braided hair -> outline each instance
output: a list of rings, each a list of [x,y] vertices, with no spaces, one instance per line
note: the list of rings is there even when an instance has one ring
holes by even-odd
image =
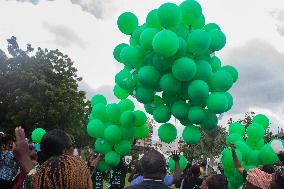
[[[79,158],[75,156],[62,155],[60,156],[54,156],[50,158],[45,162],[41,166],[37,172],[32,176],[31,181],[31,188],[36,189],[92,189],[92,184],[90,172],[85,163]]]

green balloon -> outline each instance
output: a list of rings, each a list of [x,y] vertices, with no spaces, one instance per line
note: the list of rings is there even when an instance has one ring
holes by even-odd
[[[195,76],[196,72],[196,66],[195,62],[191,59],[186,57],[182,57],[182,58],[176,60],[173,65],[172,70],[172,72],[176,79],[178,79],[180,81],[190,81]]]
[[[149,134],[149,128],[147,124],[143,124],[145,125],[139,127],[135,127],[135,129],[134,138],[138,139],[142,139],[146,138]]]
[[[134,31],[131,36],[130,40],[135,42],[137,46],[138,42],[139,44],[141,33],[146,29],[146,25],[144,24],[145,25],[138,26]],[[130,43],[131,45],[133,44],[131,43]]]
[[[190,121],[194,124],[199,124],[204,122],[206,118],[206,113],[204,109],[200,107],[196,106],[194,106],[190,108],[188,112],[188,117],[189,121]]]
[[[122,44],[117,45],[114,50],[113,53],[114,58],[119,62],[121,62],[121,59],[120,54],[123,48],[128,47],[128,45],[124,43],[120,43]]]
[[[126,99],[129,95],[129,93],[128,92],[117,85],[115,85],[113,90],[114,94],[117,98],[121,100]]]
[[[244,160],[246,160],[248,156],[248,155],[251,150],[247,144],[242,140],[238,141],[234,142],[234,143],[236,147],[242,154]]]
[[[187,38],[190,32],[189,28],[183,24],[180,24],[176,26],[171,28],[170,29],[177,34],[180,38],[184,39],[188,39]]]
[[[183,171],[186,169],[187,164],[187,160],[183,155],[179,155],[179,162],[180,170]],[[171,158],[173,157],[170,157],[168,163],[169,161],[168,165],[171,172],[175,172],[175,161]]]
[[[145,66],[139,69],[138,74],[138,79],[140,83],[148,87],[154,87],[159,84],[160,75],[156,68],[153,66],[148,66],[150,65],[146,66]]]
[[[238,141],[243,141],[243,139],[242,135],[235,133],[233,133],[229,135],[226,140],[226,145],[229,146],[230,146],[231,143],[234,143]]]
[[[170,143],[174,141],[176,139],[177,135],[177,130],[175,126],[169,123],[164,123],[166,124],[162,124],[159,128],[158,131],[158,135],[160,139],[160,140],[166,143]]]
[[[171,105],[176,101],[180,99],[174,94],[170,93],[164,91],[162,94],[162,99],[164,103],[170,106]]]
[[[226,37],[224,33],[220,30],[218,29],[214,29],[216,30],[212,30],[208,32],[209,35],[211,39],[211,41],[209,49],[213,51],[218,51],[220,50],[225,46],[226,42]]]
[[[107,120],[106,107],[106,105],[101,103],[96,105],[92,108],[92,112],[91,113],[93,118],[98,119],[104,122],[105,121]]]
[[[102,104],[106,105],[107,103],[107,102],[106,98],[102,95],[98,94],[98,95],[93,96],[91,100],[92,107],[94,107],[96,105],[101,103]]]
[[[161,105],[157,107],[153,112],[153,116],[154,120],[158,122],[159,123],[164,123],[170,120],[171,115],[170,108],[167,106],[165,105]]]
[[[104,132],[104,139],[110,143],[114,144],[119,142],[120,141],[122,136],[121,131],[119,127],[115,125],[111,125],[107,127]]]
[[[133,102],[132,101],[128,99],[123,99],[125,100],[122,100],[118,103],[120,107],[122,113],[123,112],[129,110],[134,111],[135,106]]]
[[[187,117],[189,106],[185,101],[179,100],[180,101],[175,101],[172,106],[171,109],[171,111],[174,117],[176,117],[178,119],[186,119]]]
[[[210,23],[206,24],[203,28],[203,30],[207,31],[208,32],[216,29],[221,30],[219,26],[215,23]]]
[[[228,103],[228,107],[226,111],[226,112],[230,110],[232,108],[233,104],[233,99],[232,95],[228,92],[225,92],[226,98],[227,96]]]
[[[145,104],[152,102],[155,93],[153,89],[142,86],[140,86],[136,88],[136,91],[135,96],[138,102]]]
[[[265,144],[263,148],[260,151],[259,156],[261,161],[263,165],[271,165],[277,163],[279,160],[278,156],[275,153],[272,148],[270,144]]]
[[[182,125],[186,127],[187,126],[191,125],[192,123],[187,119],[179,119],[179,121]]]
[[[115,82],[123,89],[129,91],[133,90],[133,89],[135,86],[137,82],[137,81],[134,75],[127,70],[128,69],[124,69],[120,71],[115,77]]]
[[[126,111],[125,111],[121,114],[120,119],[120,123],[123,127],[130,128],[132,126],[136,119],[135,114],[132,112],[134,111],[128,110]]]
[[[239,122],[234,122],[230,124],[229,127],[229,133],[232,134],[234,133],[239,134],[242,136],[245,134],[245,127]]]
[[[195,80],[189,84],[188,91],[188,95],[191,101],[191,104],[195,105],[202,101],[206,101],[207,97],[208,99],[209,92],[209,88],[207,84],[207,83],[202,80]]]
[[[230,73],[233,79],[233,82],[236,82],[238,78],[238,71],[233,66],[227,65],[225,66],[223,66],[222,69],[225,70]]]
[[[264,140],[262,139],[255,138],[251,137],[247,137],[246,142],[248,146],[252,149],[256,150],[260,150],[264,145]]]
[[[120,155],[123,156],[130,154],[132,147],[132,143],[130,141],[124,140],[114,146],[115,152]]]
[[[172,3],[163,3],[159,8],[157,12],[158,19],[160,23],[164,28],[168,28],[173,27],[177,25],[181,22],[182,16],[180,8],[176,5]]]
[[[178,50],[174,56],[172,57],[175,59],[182,57],[184,57],[187,53],[187,43],[183,38],[179,37],[179,46]]]
[[[188,50],[193,53],[196,54],[201,54],[207,50],[208,50],[211,40],[207,32],[201,29],[197,29],[190,33],[188,37]]]
[[[192,22],[192,28],[195,29],[202,29],[205,24],[205,17],[202,13],[197,19]]]
[[[154,98],[153,102],[149,103],[144,105],[144,107],[147,113],[151,114],[152,115],[155,108],[160,105],[163,105],[164,103],[163,99],[159,96],[155,95]]]
[[[228,170],[227,169],[235,168],[234,162],[233,159],[232,152],[230,148],[226,148],[222,151],[221,155],[222,153],[222,157],[221,160],[224,167],[224,169]],[[242,156],[241,152],[237,149],[236,150],[236,154],[239,161],[242,161]]]
[[[176,94],[181,88],[181,82],[176,79],[173,75],[174,74],[166,74],[161,78],[160,82],[160,86],[162,90],[168,93],[172,94]]]
[[[207,81],[209,80],[212,74],[212,69],[211,65],[206,61],[204,60],[200,60],[196,62],[196,66],[197,70],[195,77],[196,80],[200,80]]]
[[[137,18],[133,13],[129,12],[124,12],[124,13],[120,15],[117,21],[117,24],[120,31],[125,34],[128,35],[132,34],[135,29],[138,25],[138,20]]]
[[[199,128],[192,125],[188,125],[188,126],[184,128],[182,135],[183,140],[189,145],[193,144],[197,144],[200,141],[201,137],[201,133]]]
[[[43,137],[46,133],[46,131],[44,129],[40,128],[36,128],[32,133],[31,137],[33,142],[36,143],[38,143],[38,145],[41,141]]]
[[[148,52],[145,56],[144,61],[144,65],[153,65],[153,60],[155,53],[152,51]]]
[[[253,123],[257,123],[263,126],[264,129],[267,129],[269,125],[269,120],[266,116],[262,114],[259,114],[255,116],[252,121]]]
[[[218,57],[214,56],[213,56],[210,61],[211,67],[212,67],[212,71],[215,72],[219,71],[221,68],[221,61]]]
[[[146,123],[147,119],[147,117],[143,111],[138,110],[134,112],[135,117],[135,121],[134,123],[135,127],[139,127],[144,125]]]
[[[161,72],[169,72],[167,71],[171,70],[173,62],[173,60],[168,58],[166,58],[156,55],[154,55],[153,60],[153,66],[158,70]]]
[[[190,82],[182,82],[181,91],[180,89],[179,95],[181,99],[185,100],[189,100],[188,92],[188,88],[190,84]]]
[[[202,9],[200,5],[197,1],[191,0],[187,0],[182,3],[181,3],[180,7],[182,12],[183,22],[186,25],[191,25],[195,20],[199,18],[199,17],[202,13]]]
[[[147,50],[151,50],[153,47],[152,48],[152,43],[154,36],[160,31],[154,28],[148,28],[144,30],[141,34],[140,39],[139,41],[142,47]]]
[[[97,168],[100,172],[105,172],[109,170],[110,169],[109,165],[104,161],[106,160],[102,160],[98,163]]]
[[[139,49],[133,46],[127,46],[121,50],[120,57],[121,57],[121,61],[124,65],[132,68],[136,68],[140,67],[143,63],[143,55]]]
[[[207,100],[207,106],[209,111],[216,114],[220,114],[225,112],[228,108],[228,100],[226,94],[221,92],[214,92],[210,94]]]
[[[262,126],[262,125],[255,123],[251,123],[253,124],[250,124],[247,128],[246,132],[249,138],[253,139],[251,140],[257,140],[255,141],[262,139],[264,137],[265,131],[263,127]]]
[[[102,138],[104,134],[104,131],[106,127],[102,121],[97,119],[94,119],[90,121],[87,126],[87,131],[88,135],[94,138]]]
[[[105,156],[105,161],[109,166],[114,167],[118,165],[120,161],[120,155],[117,153],[113,151],[108,152]]]
[[[224,70],[220,70],[214,73],[213,74],[211,78],[212,88],[213,86],[214,91],[219,92],[223,92],[227,91],[232,87],[233,83],[233,79],[230,73]]]
[[[247,159],[247,163],[248,165],[257,166],[260,164],[260,151],[258,150],[251,150],[248,155]]]
[[[98,138],[95,142],[95,151],[98,153],[105,154],[112,150],[112,144],[108,142],[101,138]]]
[[[146,25],[151,28],[162,29],[162,27],[159,22],[159,20],[157,14],[158,10],[157,9],[153,9],[155,10],[150,11],[147,16],[146,21]]]
[[[154,50],[157,54],[165,57],[169,57],[174,55],[178,50],[179,46],[179,40],[176,34],[173,32],[169,30],[164,29],[156,34],[153,40],[152,45]]]
[[[201,125],[202,128],[209,131],[217,127],[218,119],[216,115],[209,112],[206,112],[206,119]]]
[[[132,140],[134,137],[135,128],[133,127],[128,128],[121,126],[122,140]]]
[[[120,106],[118,104],[112,103],[113,104],[108,104],[106,107],[106,113],[109,121],[111,121],[113,123],[119,123],[121,113]]]

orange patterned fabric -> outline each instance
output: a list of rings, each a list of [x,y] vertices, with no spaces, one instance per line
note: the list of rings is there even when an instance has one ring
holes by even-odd
[[[246,180],[251,184],[258,187],[262,189],[269,189],[270,184],[272,181],[272,175],[260,170],[261,169],[255,168],[254,169],[250,169],[247,174]]]

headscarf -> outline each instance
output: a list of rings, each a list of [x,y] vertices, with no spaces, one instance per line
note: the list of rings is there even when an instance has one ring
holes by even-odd
[[[249,183],[262,189],[269,189],[270,184],[272,181],[272,175],[260,170],[261,169],[255,168],[253,168],[248,171],[246,179]]]

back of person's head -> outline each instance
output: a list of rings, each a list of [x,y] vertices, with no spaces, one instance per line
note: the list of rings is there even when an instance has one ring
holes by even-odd
[[[193,166],[192,164],[191,171],[191,172],[193,175],[198,177],[200,174],[200,166],[196,164],[194,164]]]
[[[262,167],[262,171],[263,171],[269,174],[273,174],[275,171],[274,167],[272,166],[274,165],[265,165]]]
[[[41,166],[33,176],[31,182],[31,188],[36,189],[92,189],[92,184],[90,172],[86,164],[80,158],[75,156],[62,155],[60,156],[54,156],[50,158],[45,162]]]
[[[275,174],[273,179],[274,181],[274,183],[277,187],[277,189],[284,189],[284,169],[279,169],[281,170],[277,170]]]
[[[227,183],[221,175],[212,175],[208,177],[205,181],[208,189],[226,189],[228,188]]]
[[[13,144],[13,142],[15,139],[12,135],[8,134],[3,134],[1,138],[1,144],[2,142],[1,147],[5,150],[12,150]]]
[[[44,136],[40,144],[41,146],[41,162],[43,162],[53,156],[58,156],[63,154],[63,153],[71,148],[72,148],[72,141],[68,134],[62,130],[58,129],[53,129],[55,130],[48,131]],[[70,155],[72,154],[67,154]]]
[[[143,173],[144,178],[148,179],[152,179],[161,180],[165,177],[166,173],[166,162],[164,156],[159,152],[155,150],[150,150],[146,152],[145,152],[143,156],[140,161],[142,173]]]

